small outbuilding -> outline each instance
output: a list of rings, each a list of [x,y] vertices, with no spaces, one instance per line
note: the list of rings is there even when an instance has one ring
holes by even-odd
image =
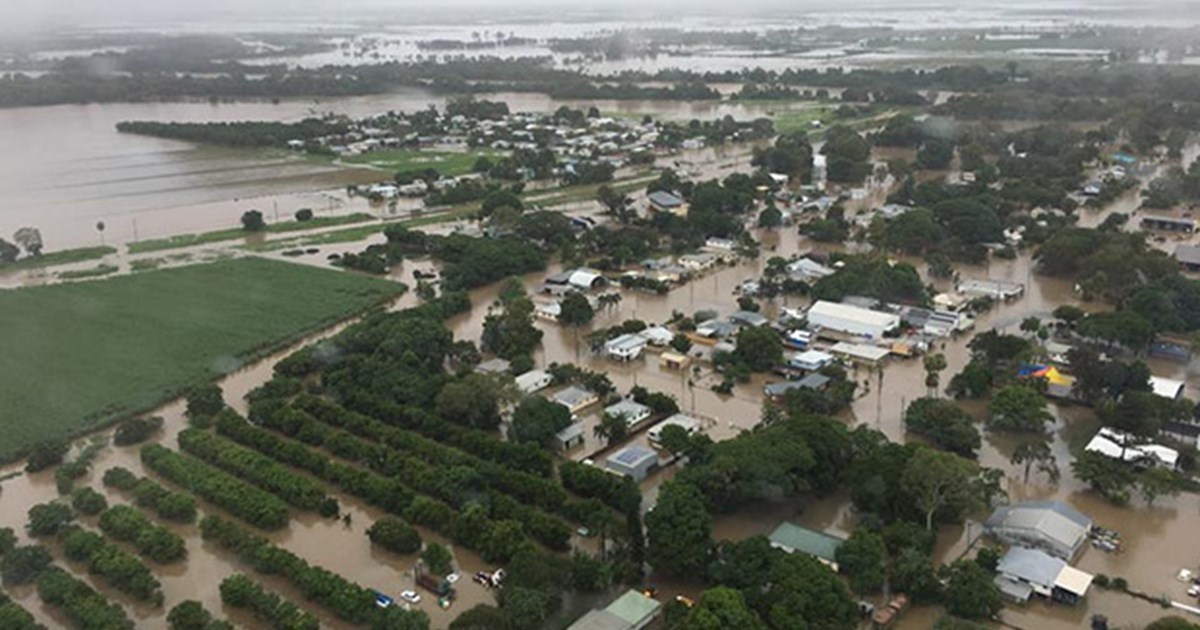
[[[649,418],[653,411],[647,406],[630,399],[625,399],[605,408],[605,414],[623,418],[628,428]]]
[[[572,385],[554,394],[552,398],[553,401],[563,405],[574,414],[591,405],[597,403],[600,399],[598,395],[590,390],[579,385]]]

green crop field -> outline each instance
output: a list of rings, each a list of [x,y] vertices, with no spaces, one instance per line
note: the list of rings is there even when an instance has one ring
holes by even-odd
[[[0,330],[4,330],[4,348],[0,355],[0,459],[7,459],[39,440],[69,435],[154,406],[178,394],[191,384],[207,381],[238,368],[244,362],[330,324],[353,315],[402,291],[402,285],[347,273],[258,258],[241,258],[200,265],[146,272],[104,280],[0,291]]]

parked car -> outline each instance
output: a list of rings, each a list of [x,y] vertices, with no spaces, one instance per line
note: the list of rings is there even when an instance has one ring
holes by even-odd
[[[453,572],[445,576],[445,580],[451,584],[454,584],[458,582],[460,578],[460,574],[456,572]]]
[[[421,596],[416,592],[412,590],[405,590],[400,593],[400,598],[409,603],[416,604],[421,601]]]
[[[394,599],[378,591],[372,591],[373,595],[374,595],[377,606],[381,608],[388,608],[394,604]]]
[[[485,571],[478,571],[473,578],[474,581],[485,586],[490,586],[492,581],[492,575]]]

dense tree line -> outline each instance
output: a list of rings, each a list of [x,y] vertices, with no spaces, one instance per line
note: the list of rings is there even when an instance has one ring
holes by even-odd
[[[194,499],[186,494],[168,490],[156,482],[148,478],[139,478],[127,469],[120,467],[115,467],[106,471],[102,477],[104,485],[132,493],[136,505],[153,511],[159,516],[167,520],[182,523],[191,523],[195,521],[197,511]]]
[[[163,598],[160,582],[145,565],[130,554],[105,540],[103,536],[83,529],[77,526],[71,526],[60,532],[64,555],[71,561],[86,563],[89,573],[98,577],[114,588],[140,601],[149,602],[155,605],[161,605]]]
[[[297,123],[269,122],[213,122],[195,123],[136,121],[119,122],[116,127],[118,132],[203,143],[242,147],[286,147],[290,140],[302,140],[310,143],[321,137],[346,133],[349,129],[348,123],[342,120],[307,118]]]
[[[225,604],[234,608],[247,609],[256,617],[277,630],[317,630],[320,626],[319,621],[310,614],[302,610],[294,604],[283,599],[279,595],[265,590],[262,586],[245,575],[235,574],[223,580],[220,585],[221,600]]]
[[[215,619],[211,613],[199,602],[194,600],[185,600],[172,608],[167,615],[168,627],[172,630],[233,630],[233,625],[226,621]]]
[[[43,626],[37,622],[32,615],[5,594],[0,593],[0,626],[9,630],[45,630]]]
[[[184,429],[178,437],[181,450],[263,489],[282,499],[296,508],[309,511],[318,511],[325,516],[335,516],[339,512],[336,500],[329,497],[321,485],[278,464],[269,458],[208,433],[197,429]],[[219,423],[223,416],[218,416]]]
[[[142,513],[131,507],[118,505],[108,509],[100,516],[99,527],[106,535],[114,540],[131,543],[137,548],[140,554],[159,563],[169,563],[186,558],[187,552],[183,539],[169,530],[151,523]]]
[[[893,264],[884,257],[864,255],[848,257],[842,260],[846,263],[834,273],[818,280],[812,287],[812,296],[816,299],[840,302],[846,295],[861,295],[887,302],[925,304],[928,299],[927,291],[916,269],[906,263],[901,262]]]
[[[157,444],[143,446],[140,459],[146,467],[174,483],[184,487],[204,499],[257,527],[268,530],[281,528],[287,524],[289,517],[287,504],[277,497],[197,460],[190,459]]]
[[[38,596],[45,603],[59,608],[75,627],[83,629],[127,629],[132,630],[135,626],[119,605],[108,601],[84,582],[57,567],[50,567],[40,572],[36,582]]]
[[[385,628],[389,616],[403,617],[415,628],[428,628],[428,619],[422,611],[413,612],[396,609],[385,613],[378,609],[372,591],[322,567],[311,565],[303,559],[232,523],[213,516],[208,516],[201,520],[201,531],[203,538],[237,554],[242,561],[250,565],[261,574],[279,576],[295,586],[306,598],[328,609],[339,618],[354,624],[369,624],[375,627]],[[222,597],[225,602],[225,588],[222,584]]]

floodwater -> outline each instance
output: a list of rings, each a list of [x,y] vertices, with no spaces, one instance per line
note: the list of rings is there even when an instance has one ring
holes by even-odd
[[[631,318],[662,324],[676,311],[689,315],[699,310],[716,310],[724,315],[735,310],[734,288],[745,279],[760,276],[767,258],[842,249],[810,242],[791,228],[756,232],[764,250],[759,258],[720,268],[662,297],[626,291],[618,306],[598,313],[593,325],[576,333],[551,323],[538,323],[546,334],[534,360],[540,365],[567,361],[607,373],[621,393],[636,385],[674,395],[682,408],[709,420],[705,430],[715,439],[728,439],[758,423],[762,406],[761,386],[770,378],[757,377],[725,397],[710,390],[719,380],[706,367],[688,374],[660,367],[655,355],[621,366],[594,356],[577,342],[592,328],[614,325]],[[1057,485],[1034,473],[1027,484],[1008,460],[1015,443],[1009,436],[986,434],[979,463],[1006,471],[1005,487],[1014,501],[1051,498],[1066,501],[1092,517],[1099,525],[1121,531],[1126,549],[1117,555],[1086,549],[1077,565],[1086,571],[1124,577],[1133,589],[1186,602],[1185,587],[1173,579],[1179,567],[1195,568],[1200,559],[1188,554],[1200,516],[1200,498],[1191,494],[1159,499],[1152,507],[1136,498],[1129,507],[1113,507],[1086,489],[1069,471],[1070,449],[1088,437],[1097,424],[1093,413],[1084,407],[1051,407],[1057,420],[1049,435],[1063,474]],[[292,526],[269,536],[273,542],[364,585],[394,594],[413,585],[406,572],[414,560],[372,550],[363,532],[380,512],[334,492],[354,521],[351,527],[307,514],[295,516]],[[219,581],[233,572],[250,570],[235,559],[202,543],[193,526],[171,526],[188,540],[190,555],[184,564],[153,568],[163,582],[166,606],[153,611],[97,584],[98,588],[124,605],[141,627],[164,628],[164,612],[183,599],[200,599],[208,608],[241,624],[255,625],[250,619],[219,604]],[[926,394],[920,360],[895,360],[886,366],[882,377],[862,369],[853,375],[862,385],[846,421],[871,425],[895,440],[907,440],[901,420],[904,405]],[[977,330],[997,329],[1016,334],[1020,320],[1029,315],[1046,317],[1057,305],[1077,301],[1068,282],[1032,275],[1028,253],[1015,260],[959,269],[962,277],[1003,279],[1028,284],[1026,295],[978,318]],[[750,507],[716,520],[716,537],[736,540],[768,532],[785,518],[843,534],[853,529],[854,515],[844,495],[820,500],[804,497]],[[1144,623],[1164,613],[1139,600],[1095,589],[1080,608],[1039,605],[1004,609],[1004,621],[1023,628],[1077,628],[1093,613],[1103,613],[1119,624]],[[51,474],[21,475],[2,483],[6,509],[0,516],[0,525],[22,530],[27,506],[56,497]],[[268,379],[281,353],[222,379],[227,402],[244,412],[244,394]],[[473,310],[447,322],[457,338],[478,341],[487,307],[497,298],[498,286],[472,291]],[[97,458],[92,474],[81,482],[106,492],[112,502],[127,502],[127,497],[107,492],[98,481],[104,470],[119,465],[144,475],[135,448],[109,447]],[[941,528],[935,555],[940,562],[956,559],[979,532],[980,513],[968,525]],[[493,602],[493,595],[468,581],[460,582],[460,600],[448,611],[439,611],[427,600],[420,605],[433,617],[435,627],[446,627],[454,614],[479,602]],[[942,376],[943,385],[966,364],[968,335],[938,346],[950,365]],[[747,151],[743,148],[690,156],[719,170],[743,165]],[[162,442],[174,447],[176,434],[184,425],[182,402],[173,402],[154,413],[167,419]],[[29,588],[12,594],[49,627],[62,625],[55,612],[42,606]],[[1186,378],[1192,395],[1200,385],[1200,375],[1188,365],[1153,363],[1156,374]],[[591,433],[600,409],[585,411],[586,444],[569,455],[578,459],[603,449]],[[892,182],[885,180],[866,187],[851,209],[879,203]],[[907,615],[902,627],[926,628],[937,612],[918,608]],[[659,485],[674,472],[669,468],[645,481],[645,508],[652,506]],[[485,567],[476,555],[457,548],[457,561],[465,576]],[[805,305],[804,298],[786,297],[764,303],[764,314],[775,315],[781,307]],[[701,585],[671,583],[653,578],[666,594],[695,593]],[[392,277],[408,279],[413,268],[430,266],[426,260],[401,264]],[[530,291],[547,275],[562,268],[558,266],[522,278]],[[266,579],[267,585],[300,602],[296,592],[278,580]],[[596,213],[595,203],[583,202],[567,208],[572,212]],[[305,605],[331,627],[343,626],[315,606]],[[966,408],[981,418],[987,407],[973,402]],[[394,308],[412,305],[416,298],[409,293]],[[948,288],[946,281],[932,281],[940,289]],[[335,333],[337,326],[309,341]],[[439,539],[425,531],[427,541]]]
[[[391,174],[358,166],[353,168],[285,153],[198,146],[188,142],[117,133],[114,125],[127,119],[166,122],[292,121],[329,112],[359,118],[390,111],[414,111],[444,104],[448,97],[417,89],[403,89],[389,94],[350,98],[222,103],[201,102],[102,104],[0,109],[0,145],[21,148],[0,156],[0,197],[7,201],[0,213],[0,234],[7,238],[20,227],[33,226],[40,228],[48,251],[101,244],[118,244],[179,234],[237,227],[242,212],[257,208],[270,220],[289,217],[299,208],[311,208],[319,214],[380,213],[362,198],[348,199],[344,194],[345,186],[389,179]],[[806,107],[812,104],[771,105],[729,102],[631,101],[560,101],[541,94],[504,93],[480,96],[507,102],[513,111],[552,111],[562,105],[578,107],[594,104],[605,112],[673,119],[754,118],[792,107]],[[105,222],[104,232],[97,231],[97,222]]]

